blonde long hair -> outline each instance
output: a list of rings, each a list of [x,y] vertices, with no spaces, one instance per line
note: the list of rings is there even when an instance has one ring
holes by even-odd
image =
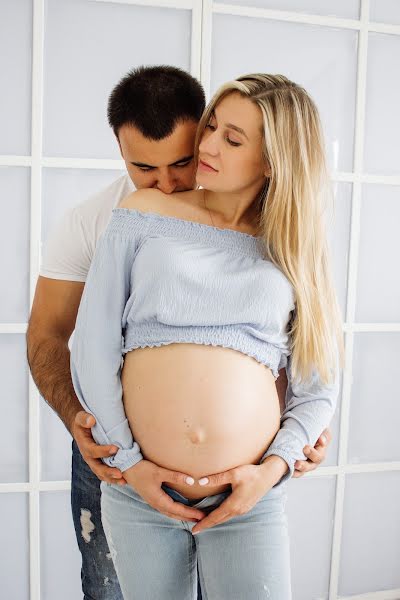
[[[271,172],[262,191],[255,200],[259,206],[259,223],[260,233],[265,242],[266,258],[272,261],[287,277],[295,290],[295,306],[289,326],[292,376],[304,380],[317,371],[323,383],[330,382],[337,366],[343,366],[344,354],[342,319],[333,280],[324,218],[328,199],[333,201],[332,189],[326,164],[324,141],[321,123],[316,105],[304,88],[281,75],[258,73],[242,76],[221,86],[208,104],[200,120],[195,141],[195,159],[197,164],[199,145],[205,129],[217,104],[230,93],[237,92],[248,98],[261,109],[263,120],[263,158],[270,166]]]

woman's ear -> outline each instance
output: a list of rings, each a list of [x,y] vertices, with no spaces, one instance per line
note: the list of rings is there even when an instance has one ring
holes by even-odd
[[[271,168],[268,162],[267,162],[264,169],[264,174],[266,178],[269,178],[271,175]]]

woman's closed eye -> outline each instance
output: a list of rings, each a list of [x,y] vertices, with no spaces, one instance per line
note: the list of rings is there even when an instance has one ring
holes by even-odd
[[[226,141],[233,146],[239,146],[242,144],[233,141],[226,137]],[[209,123],[209,124],[206,125],[206,128],[209,128],[214,131],[215,130],[215,126],[214,126]]]

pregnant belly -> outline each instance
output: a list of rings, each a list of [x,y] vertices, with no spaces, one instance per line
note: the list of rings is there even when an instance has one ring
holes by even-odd
[[[138,443],[144,458],[166,468],[190,475],[196,480],[193,486],[165,482],[171,487],[190,499],[196,499],[230,489],[230,484],[202,487],[196,481],[203,476],[224,471],[245,464],[257,464],[280,428],[280,406],[274,378],[271,370],[251,357],[232,349],[197,344],[177,343],[159,347],[134,349],[126,354],[121,377],[125,410],[134,438]]]

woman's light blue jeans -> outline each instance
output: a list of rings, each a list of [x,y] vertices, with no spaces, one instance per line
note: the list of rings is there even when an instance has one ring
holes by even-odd
[[[190,532],[196,523],[171,518],[153,508],[129,485],[122,486],[101,482],[101,509],[103,526],[122,591],[125,600],[194,600],[197,596],[197,561],[203,600],[291,600],[290,561],[288,525],[285,507],[287,496],[285,483],[269,490],[250,511],[194,535]],[[199,500],[190,500],[163,483],[162,488],[175,500],[208,513],[217,507],[230,494],[231,490]]]

